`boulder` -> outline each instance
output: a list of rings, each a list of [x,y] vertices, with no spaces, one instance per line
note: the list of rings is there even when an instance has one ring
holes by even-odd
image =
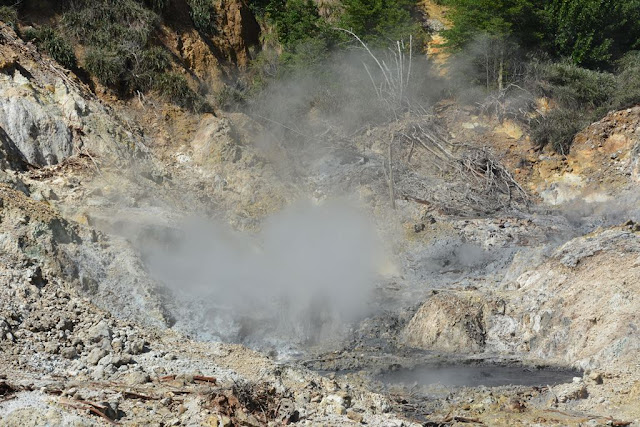
[[[485,336],[484,305],[481,301],[475,301],[471,298],[450,293],[442,293],[435,295],[425,302],[411,320],[404,330],[402,338],[406,345],[417,348],[450,352],[474,352],[481,351],[485,344]]]

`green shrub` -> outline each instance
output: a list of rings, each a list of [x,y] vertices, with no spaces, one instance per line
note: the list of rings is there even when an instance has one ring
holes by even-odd
[[[320,33],[323,22],[320,17],[317,6],[313,0],[272,0],[266,10],[269,19],[275,26],[279,42],[286,48],[293,46],[302,41],[315,37]]]
[[[100,83],[111,88],[117,85],[121,82],[121,77],[125,72],[125,64],[123,58],[109,50],[98,48],[92,48],[87,53],[85,60],[85,66],[88,72],[97,78]]]
[[[64,14],[63,21],[65,28],[83,44],[113,50],[139,50],[147,44],[150,35],[158,21],[158,16],[153,12],[134,0],[80,0],[73,9]]]
[[[629,50],[640,48],[640,0],[547,0],[542,2],[535,2],[543,17],[541,29],[545,39],[542,47],[553,54],[571,58],[574,63],[591,68],[611,69],[614,64],[612,60],[616,60]]]
[[[576,65],[569,61],[557,62],[546,62],[535,61],[530,64],[527,85],[535,95],[542,96],[552,99],[558,106],[532,124],[532,139],[540,146],[551,145],[557,152],[568,153],[575,134],[591,122],[600,118],[606,111],[609,105],[611,97],[616,88],[616,75],[609,73],[590,70]]]
[[[155,89],[170,102],[194,112],[208,112],[212,111],[212,107],[205,101],[203,97],[195,92],[190,88],[186,79],[183,75],[173,72],[159,75],[154,84]]]
[[[170,1],[171,0],[144,0],[144,3],[149,7],[155,11],[159,13],[161,13],[165,11]]]
[[[550,97],[563,106],[579,106],[583,108],[594,108],[608,101],[611,94],[615,89],[616,79],[612,73],[594,71],[581,67],[566,61],[553,63],[533,63],[531,73],[537,83],[537,91],[542,95]]]
[[[351,30],[367,42],[386,47],[390,41],[407,40],[411,34],[416,38],[421,38],[422,30],[412,16],[413,10],[417,5],[417,0],[342,0],[343,13],[339,21],[339,27]]]
[[[640,104],[640,51],[632,51],[625,55],[618,63],[618,71],[616,87],[612,94],[610,104],[608,109],[613,109],[617,110]]]
[[[215,25],[216,11],[212,0],[187,0],[190,8],[190,15],[196,29],[204,34],[209,35],[215,34]]]
[[[532,138],[539,147],[543,147],[549,145],[557,152],[566,155],[569,151],[575,135],[590,123],[589,115],[572,108],[557,107],[533,123],[531,127],[531,134]]]
[[[170,62],[168,54],[161,48],[149,46],[149,39],[159,19],[158,15],[136,0],[80,0],[75,7],[64,15],[63,24],[78,41],[89,48],[85,61],[85,68],[104,85],[116,89],[125,96],[136,91],[145,91],[151,88],[157,73],[165,70]],[[166,0],[144,2],[155,8],[163,8],[168,4]]]
[[[34,41],[39,48],[45,51],[55,60],[66,68],[71,69],[76,67],[76,57],[71,45],[51,27],[47,26],[44,26],[37,29],[31,29],[25,32],[25,39]]]
[[[146,91],[153,88],[154,80],[158,78],[158,74],[162,72],[168,68],[170,64],[170,58],[168,53],[161,47],[155,46],[144,50],[138,55],[131,55],[127,57],[127,62],[128,67],[126,71],[128,77],[127,86],[129,91],[139,90]]]
[[[14,6],[0,6],[0,21],[4,22],[7,25],[11,27],[17,32],[18,17],[17,11]]]

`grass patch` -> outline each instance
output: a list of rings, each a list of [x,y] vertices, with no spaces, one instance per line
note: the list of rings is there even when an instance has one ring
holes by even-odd
[[[53,28],[48,26],[44,26],[37,29],[31,29],[25,32],[24,37],[25,39],[34,41],[38,47],[46,52],[55,60],[66,68],[71,69],[75,68],[77,65],[76,57],[73,49],[69,42]]]
[[[18,30],[18,14],[16,8],[13,6],[0,6],[0,21],[4,22],[7,25],[11,27],[16,31]]]
[[[200,113],[213,111],[212,107],[207,103],[205,99],[190,88],[185,77],[175,72],[161,74],[154,82],[154,89],[168,101],[194,112]]]

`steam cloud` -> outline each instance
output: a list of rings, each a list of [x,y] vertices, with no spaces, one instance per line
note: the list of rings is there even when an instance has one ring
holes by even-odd
[[[310,343],[325,341],[335,336],[346,323],[363,314],[374,279],[378,244],[373,226],[361,212],[344,202],[332,201],[319,206],[308,203],[299,203],[269,218],[258,236],[250,236],[233,231],[218,224],[197,220],[189,221],[184,227],[183,236],[167,248],[156,248],[148,258],[151,272],[169,287],[180,302],[176,304],[178,327],[195,333],[206,339],[240,340],[244,343],[258,345],[265,342]]]

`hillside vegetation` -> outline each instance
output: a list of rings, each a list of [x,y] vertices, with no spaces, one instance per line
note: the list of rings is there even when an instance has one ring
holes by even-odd
[[[354,51],[362,47],[353,36],[339,29],[349,30],[380,55],[400,40],[405,51],[412,49],[415,62],[423,62],[420,51],[436,29],[425,24],[425,13],[417,0],[350,0],[317,2],[312,0],[250,0],[248,6],[262,28],[261,46],[252,47],[248,64],[224,76],[224,86],[215,90],[193,73],[191,61],[180,58],[163,42],[162,30],[180,7],[188,11],[189,24],[216,55],[221,56],[215,40],[226,36],[219,27],[219,5],[212,0],[85,0],[45,3],[51,12],[46,19],[34,15],[38,2],[3,0],[0,9],[0,19],[19,30],[22,37],[33,42],[67,68],[88,76],[122,98],[153,92],[168,101],[194,112],[212,111],[212,104],[224,109],[247,109],[268,88],[298,76],[311,77],[316,83],[307,96],[314,107],[331,111],[348,87],[357,87],[366,76],[361,66],[335,67],[326,64],[345,64]],[[421,94],[413,101],[425,108],[442,98],[453,97],[461,102],[478,106],[501,119],[510,118],[529,128],[536,144],[541,147],[549,145],[559,152],[567,152],[577,131],[612,110],[626,108],[640,102],[640,8],[640,0],[622,2],[583,0],[533,2],[529,0],[438,0],[449,9],[447,15],[452,25],[443,31],[451,57],[444,82],[434,73],[419,77],[412,92]],[[545,98],[552,109],[540,109],[537,100]]]

